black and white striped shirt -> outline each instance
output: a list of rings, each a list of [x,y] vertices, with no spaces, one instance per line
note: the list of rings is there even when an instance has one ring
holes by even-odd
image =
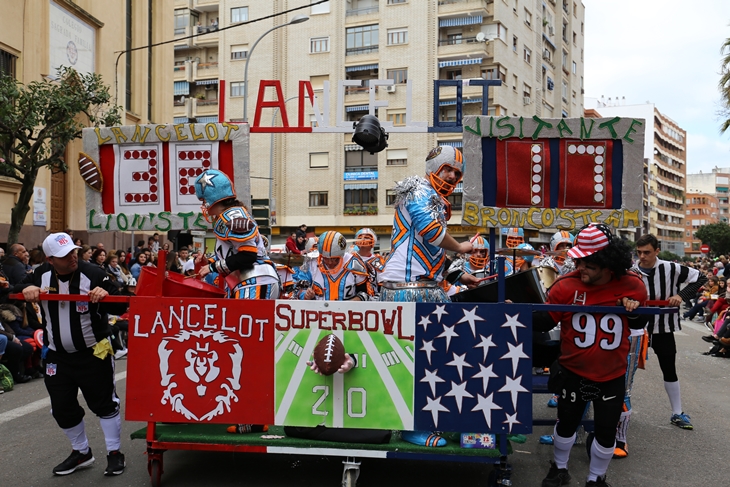
[[[675,295],[680,295],[683,299],[694,297],[698,289],[708,279],[697,270],[680,264],[657,259],[653,268],[648,271],[637,266],[632,269],[641,276],[647,288],[648,300],[666,300]],[[679,311],[675,313],[656,315],[649,320],[648,329],[651,334],[671,333],[681,330]],[[688,284],[685,288],[680,291],[680,284]]]
[[[111,334],[107,312],[123,314],[127,304],[111,303],[93,304],[88,301],[73,302],[69,301],[40,301],[44,332],[44,343],[49,349],[63,353],[74,353],[91,347]],[[24,282],[23,286],[34,285],[53,294],[87,294],[96,287],[101,287],[111,294],[118,294],[118,290],[104,270],[97,266],[80,261],[78,269],[69,276],[61,276],[60,281],[50,263],[45,263],[36,269]]]

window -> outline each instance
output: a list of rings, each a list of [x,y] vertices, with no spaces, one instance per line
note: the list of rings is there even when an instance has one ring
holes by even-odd
[[[408,32],[406,28],[399,28],[395,29],[387,29],[387,44],[390,45],[406,44],[408,41]]]
[[[388,149],[386,153],[386,166],[403,166],[407,165],[407,149]]]
[[[345,212],[352,211],[356,211],[358,212],[365,211],[378,213],[377,212],[377,185],[372,184],[376,187],[371,189],[346,189],[344,193],[345,199]],[[361,186],[359,185],[351,185],[354,186]]]
[[[406,122],[405,121],[406,114],[404,110],[388,110],[387,117],[387,121],[392,122],[394,126],[405,126]]]
[[[518,81],[518,77],[517,75],[513,75],[513,85],[512,87],[515,92],[517,91]]]
[[[462,33],[461,32],[457,33],[447,34],[447,45],[452,45],[461,44],[462,42]]]
[[[378,45],[379,25],[370,25],[346,28],[346,55],[364,54],[378,51]]]
[[[450,108],[446,109],[441,110],[441,121],[444,122],[456,122],[457,118],[456,117],[457,113],[455,108]]]
[[[309,153],[309,160],[310,162],[309,167],[312,168],[328,168],[328,152],[321,152],[319,153]]]
[[[506,83],[506,69],[501,66],[495,66],[491,67],[481,68],[481,78],[488,80],[500,80]]]
[[[323,3],[321,3],[310,7],[310,14],[313,15],[321,14],[325,14],[330,12],[330,2],[328,1]],[[310,0],[310,3],[313,3],[320,0]]]
[[[562,65],[563,69],[567,71],[568,69],[568,52],[564,50],[562,52]]]
[[[456,211],[462,211],[462,200],[463,194],[455,192],[450,195],[447,198],[451,206],[451,210]]]
[[[528,84],[524,83],[523,86],[523,96],[528,98],[531,97],[531,88]]]
[[[581,35],[584,35],[584,24],[585,23],[581,22],[581,30],[580,28]]]
[[[310,53],[314,53],[329,52],[329,37],[315,37],[310,39]]]
[[[310,82],[314,91],[323,91],[324,87],[324,81],[328,81],[329,75],[319,75],[317,76],[310,76]]]
[[[182,35],[186,34],[186,28],[189,26],[193,26],[198,23],[199,17],[197,13],[193,12],[188,9],[176,9],[174,15],[175,26],[174,33],[176,35]]]
[[[568,99],[568,83],[566,80],[562,80],[562,97],[563,101],[567,103]]]
[[[573,104],[576,104],[577,96],[577,94],[575,90],[573,90],[572,93],[572,100]]]
[[[573,33],[573,44],[576,45],[577,45],[577,35],[574,31]]]
[[[377,171],[378,164],[377,163],[377,154],[371,154],[368,152],[363,150],[345,151],[345,172],[358,172]]]
[[[408,72],[407,68],[399,68],[397,69],[393,69],[387,70],[387,79],[393,79],[395,84],[403,84],[407,82],[408,76]]]
[[[236,7],[231,9],[231,23],[233,24],[248,21],[248,7]]]
[[[407,0],[388,0],[388,5],[401,4],[407,3]]]
[[[453,80],[458,80],[462,79],[462,71],[463,70],[459,69],[457,70],[453,70],[447,71],[446,75],[446,79]]]
[[[529,65],[531,62],[531,50],[525,46],[524,49],[524,61],[528,63]]]
[[[328,191],[309,191],[309,207],[328,207]]]
[[[562,37],[563,41],[567,43],[568,41],[568,35],[567,37],[568,29],[568,25],[567,21],[563,21],[562,30]]]
[[[230,87],[230,96],[233,97],[242,97],[244,94],[244,82],[240,81],[242,82],[231,82]]]
[[[577,74],[577,64],[574,60],[572,63],[572,72],[573,74]]]
[[[395,190],[386,190],[386,206],[395,206],[396,194]]]
[[[525,14],[525,23],[529,26],[531,26],[532,18],[532,14],[526,9],[524,10]]]
[[[231,45],[231,60],[242,60],[247,58],[248,52],[248,44],[240,44],[238,45]]]
[[[518,44],[518,40],[517,36],[513,36],[513,41],[512,46],[513,52],[517,53]]]

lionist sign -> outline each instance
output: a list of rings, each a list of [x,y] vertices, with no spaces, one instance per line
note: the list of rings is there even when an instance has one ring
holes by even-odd
[[[192,124],[187,123],[171,125],[142,125],[83,129],[83,150],[79,157],[79,170],[86,184],[87,226],[89,231],[125,230],[166,232],[172,230],[205,230],[210,227],[200,211],[200,202],[195,196],[194,181],[206,169],[219,169],[232,178],[239,200],[248,201],[250,192],[249,175],[249,126],[224,123]]]

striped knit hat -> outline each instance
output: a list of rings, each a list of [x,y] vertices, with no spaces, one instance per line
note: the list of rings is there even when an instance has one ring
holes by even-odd
[[[582,229],[575,238],[574,245],[568,252],[568,256],[578,259],[587,257],[609,246],[613,237],[608,226],[601,224],[592,223]]]

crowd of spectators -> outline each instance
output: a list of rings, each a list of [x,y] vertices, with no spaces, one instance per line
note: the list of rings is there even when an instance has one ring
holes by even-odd
[[[34,269],[46,260],[40,245],[29,250],[23,244],[15,243],[6,250],[0,248],[0,363],[12,376],[13,384],[20,384],[43,377],[44,371],[41,364],[41,354],[43,345],[40,309],[37,305],[8,299],[14,286],[22,282]],[[166,270],[181,273],[194,273],[194,260],[196,253],[183,246],[175,252],[171,242],[160,243],[159,234],[154,234],[146,243],[142,240],[138,241],[135,247],[127,249],[108,249],[101,243],[91,246],[78,239],[73,240],[80,247],[77,251],[79,259],[95,264],[104,269],[112,281],[119,287],[121,294],[134,295],[143,267],[157,265],[158,251],[162,249],[169,251],[165,266]],[[126,315],[109,317],[113,332],[113,343],[116,359],[126,356],[126,338],[127,324]],[[0,381],[0,394],[5,391]],[[4,371],[0,367],[0,379]]]

